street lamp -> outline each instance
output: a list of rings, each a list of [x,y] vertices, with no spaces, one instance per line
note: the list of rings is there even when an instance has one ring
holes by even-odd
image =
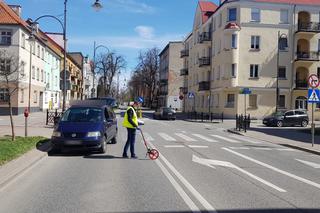
[[[280,31],[278,31],[278,36],[277,53],[277,63],[276,80],[276,112],[278,112],[279,104],[279,95],[280,91],[279,86],[279,62],[280,48],[280,44],[281,46],[282,51],[283,49],[288,47],[287,40],[287,35],[283,33],[284,34],[280,34]],[[285,38],[285,43],[281,42],[283,38],[284,40]]]
[[[96,60],[96,50],[99,48],[103,48],[107,49],[108,53],[110,53],[110,52],[109,48],[103,45],[100,45],[96,46],[96,42],[94,40],[94,47],[93,62],[93,68],[92,72],[93,76],[93,84],[92,93],[92,97],[94,97],[95,93],[95,76]]]

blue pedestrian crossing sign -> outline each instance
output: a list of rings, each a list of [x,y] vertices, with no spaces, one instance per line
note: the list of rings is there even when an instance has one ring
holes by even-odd
[[[319,89],[308,89],[308,103],[320,103],[320,94]]]
[[[136,101],[140,103],[144,103],[144,98],[140,96],[136,98]]]
[[[194,98],[194,93],[192,92],[188,92],[188,98],[190,99]]]

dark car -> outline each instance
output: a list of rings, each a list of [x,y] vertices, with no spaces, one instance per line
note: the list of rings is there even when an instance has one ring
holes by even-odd
[[[176,111],[169,107],[162,107],[158,109],[153,113],[153,118],[156,119],[160,119],[175,120],[176,118]]]
[[[110,142],[114,144],[118,141],[116,139],[118,130],[117,125],[117,120],[115,114],[110,106],[102,105],[89,105],[87,100],[84,105],[74,105],[67,109],[55,127],[53,134],[51,139],[53,147],[50,152],[51,154],[59,152],[64,149],[86,149],[92,151],[97,151],[101,153],[106,153],[106,143]]]
[[[307,111],[299,110],[292,110],[284,112],[279,112],[275,113],[270,116],[264,118],[263,120],[263,124],[267,126],[275,126],[279,127],[286,126],[293,126],[298,125],[304,127],[306,127],[308,124],[309,120],[308,115],[306,112]]]
[[[112,97],[99,97],[95,98],[90,98],[87,100],[101,100],[105,101],[105,105],[110,106],[113,108],[118,108],[118,104],[116,99]]]

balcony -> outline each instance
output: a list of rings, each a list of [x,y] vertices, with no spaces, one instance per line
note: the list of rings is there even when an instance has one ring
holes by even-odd
[[[210,58],[208,57],[201,57],[203,58],[199,58],[199,67],[205,66],[209,66],[211,63]]]
[[[198,91],[206,91],[210,90],[210,82],[208,81],[201,81],[203,82],[199,82],[199,87]]]
[[[315,33],[320,33],[320,23],[316,22],[301,22],[303,23],[299,23],[298,28],[298,32],[302,32]]]
[[[180,76],[184,76],[188,75],[188,68],[184,68],[180,70]]]
[[[307,89],[308,88],[308,84],[307,80],[297,80],[295,81],[296,87],[296,89]]]
[[[188,92],[188,88],[186,87],[180,87],[180,92],[184,94],[187,94]]]
[[[168,79],[160,79],[160,84],[163,85],[167,85],[168,83]]]
[[[297,52],[296,55],[296,61],[319,61],[319,52],[311,51],[309,52]]]
[[[180,56],[181,58],[189,56],[189,50],[187,49],[182,50],[180,52]]]
[[[199,43],[202,43],[206,41],[211,41],[211,33],[209,32],[204,32],[200,34],[199,39]]]

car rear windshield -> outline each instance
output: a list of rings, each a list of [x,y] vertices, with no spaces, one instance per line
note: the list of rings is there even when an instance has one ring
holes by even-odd
[[[103,120],[102,117],[102,109],[98,108],[90,108],[82,107],[80,108],[71,108],[66,111],[63,116],[61,120],[61,121],[70,122],[100,122]]]
[[[173,110],[170,108],[163,108],[163,112],[168,113],[168,112],[172,112]]]

